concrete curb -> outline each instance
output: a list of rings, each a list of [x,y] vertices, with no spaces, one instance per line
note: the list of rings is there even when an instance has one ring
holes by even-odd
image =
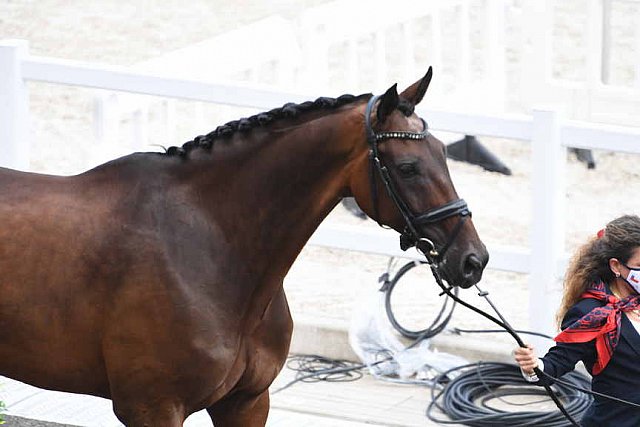
[[[72,425],[55,423],[21,417],[5,415],[4,416],[6,422],[3,426],[10,427],[78,427]]]
[[[336,359],[341,359],[355,361],[359,360],[349,344],[348,326],[339,322],[316,319],[294,319],[294,329],[289,353],[314,354]],[[432,346],[439,351],[453,354],[465,358],[470,362],[485,361],[513,363],[511,352],[515,346],[493,340],[489,337],[478,338],[473,336],[452,334],[445,331],[431,339]]]

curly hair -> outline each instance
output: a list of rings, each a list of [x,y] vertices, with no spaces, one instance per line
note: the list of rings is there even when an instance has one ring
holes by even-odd
[[[628,261],[636,248],[640,247],[640,217],[633,215],[624,215],[609,222],[600,237],[593,237],[578,249],[573,256],[567,269],[564,281],[564,289],[562,302],[556,318],[559,325],[569,309],[579,301],[581,295],[592,282],[599,279],[611,284],[615,277],[609,267],[609,259],[615,258],[624,263]]]

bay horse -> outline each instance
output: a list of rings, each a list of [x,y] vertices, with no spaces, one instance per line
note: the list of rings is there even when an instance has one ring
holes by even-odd
[[[189,414],[206,408],[215,426],[263,426],[269,411],[268,389],[287,358],[292,322],[282,284],[287,272],[314,230],[343,197],[352,196],[370,217],[414,239],[413,244],[428,244],[448,283],[468,287],[480,280],[488,255],[473,226],[467,207],[457,196],[446,165],[444,146],[413,111],[427,90],[432,75],[431,68],[424,77],[398,95],[395,84],[380,97],[343,95],[279,108],[221,126],[210,133],[161,153],[134,153],[75,176],[62,177],[0,169],[0,374],[41,388],[93,395],[111,399],[116,416],[127,426],[180,426]]]

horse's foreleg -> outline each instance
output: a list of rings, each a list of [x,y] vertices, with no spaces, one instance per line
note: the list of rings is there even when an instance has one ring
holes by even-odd
[[[215,427],[263,427],[266,423],[269,410],[269,395],[268,390],[266,390],[257,396],[235,395],[229,396],[213,405],[207,409]]]
[[[182,427],[185,417],[184,412],[174,405],[169,403],[165,404],[158,402],[152,404],[136,403],[119,404],[114,401],[114,412],[119,420],[127,427]]]

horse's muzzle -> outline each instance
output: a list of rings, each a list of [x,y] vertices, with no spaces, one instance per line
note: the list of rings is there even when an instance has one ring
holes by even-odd
[[[462,281],[459,285],[464,288],[468,288],[479,282],[482,276],[483,271],[488,261],[488,254],[485,250],[482,254],[471,253],[464,258],[461,271],[462,273]]]

